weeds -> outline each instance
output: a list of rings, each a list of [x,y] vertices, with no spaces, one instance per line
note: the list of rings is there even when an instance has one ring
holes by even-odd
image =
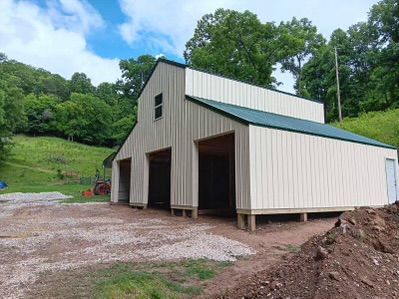
[[[200,294],[202,289],[202,282],[216,276],[226,264],[219,263],[206,260],[190,260],[181,262],[146,265],[131,266],[126,264],[117,264],[99,273],[102,278],[97,281],[95,288],[95,297],[98,298],[180,298],[191,297]]]
[[[286,250],[290,252],[291,253],[297,253],[301,251],[301,247],[296,245],[289,244],[288,246],[287,244]]]

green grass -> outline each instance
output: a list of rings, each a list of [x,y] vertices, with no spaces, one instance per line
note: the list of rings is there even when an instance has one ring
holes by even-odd
[[[352,132],[358,134],[371,138],[375,139],[384,143],[399,147],[399,109],[395,109],[391,110],[378,112],[370,112],[362,115],[356,118],[345,118],[342,124],[334,123],[333,125]]]
[[[127,264],[117,264],[107,269],[102,270],[95,274],[96,284],[94,288],[94,294],[96,298],[171,298],[190,298],[201,293],[205,281],[213,278],[231,263],[221,263],[203,259],[201,260],[190,260],[178,262],[155,264],[150,265],[146,264],[132,266]]]
[[[216,269],[210,267],[202,260],[191,260],[186,262],[185,261],[184,267],[185,265],[187,275],[190,277],[194,277],[199,279],[201,280],[205,280],[210,279],[216,276]]]
[[[114,151],[108,148],[89,146],[74,142],[70,142],[56,137],[38,137],[16,136],[13,139],[14,145],[10,155],[4,164],[0,166],[0,180],[4,180],[10,187],[4,192],[43,192],[58,191],[68,195],[74,196],[75,198],[66,202],[108,201],[110,197],[95,197],[88,199],[82,197],[81,192],[92,187],[91,185],[79,185],[79,178],[82,176],[94,176],[98,168],[102,176],[102,161]],[[105,175],[110,176],[110,169]],[[61,172],[61,178],[58,172]]]
[[[9,161],[15,163],[26,166],[30,166],[38,169],[49,170],[55,173],[59,169],[64,173],[69,173],[76,174],[80,176],[93,176],[98,168],[101,172],[103,159],[114,151],[109,148],[90,146],[74,142],[67,141],[63,139],[54,137],[29,137],[20,135],[13,138],[15,145],[12,150]]]
[[[95,298],[146,298],[150,299],[155,298],[179,298],[185,295],[192,296],[200,293],[200,288],[193,286],[185,286],[168,278],[166,274],[152,273],[132,270],[129,266],[121,265],[116,265],[109,270],[109,277],[99,282],[96,287],[95,294]]]

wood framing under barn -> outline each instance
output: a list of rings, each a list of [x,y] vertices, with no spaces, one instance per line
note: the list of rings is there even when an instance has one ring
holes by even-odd
[[[398,155],[395,147],[324,124],[324,104],[285,93],[275,91],[219,76],[191,68],[185,65],[161,59],[157,63],[150,77],[141,91],[138,103],[138,122],[114,158],[112,166],[112,202],[128,200],[131,206],[167,208],[174,213],[196,217],[202,213],[237,213],[238,227],[255,229],[256,214],[299,213],[304,221],[309,213],[349,210],[359,206],[381,206],[397,200]]]

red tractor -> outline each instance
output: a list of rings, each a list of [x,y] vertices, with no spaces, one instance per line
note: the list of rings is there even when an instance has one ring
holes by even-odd
[[[111,181],[109,180],[105,180],[97,179],[94,188],[94,194],[97,195],[106,195],[110,194],[111,190]]]

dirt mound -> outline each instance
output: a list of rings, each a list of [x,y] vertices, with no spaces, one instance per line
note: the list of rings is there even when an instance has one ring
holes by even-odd
[[[285,260],[273,268],[262,271],[242,282],[240,286],[218,297],[222,298],[360,298],[399,298],[399,205],[391,205],[380,209],[362,208],[342,214],[333,228],[324,235],[312,238],[301,247],[301,251],[294,255],[287,255]]]

